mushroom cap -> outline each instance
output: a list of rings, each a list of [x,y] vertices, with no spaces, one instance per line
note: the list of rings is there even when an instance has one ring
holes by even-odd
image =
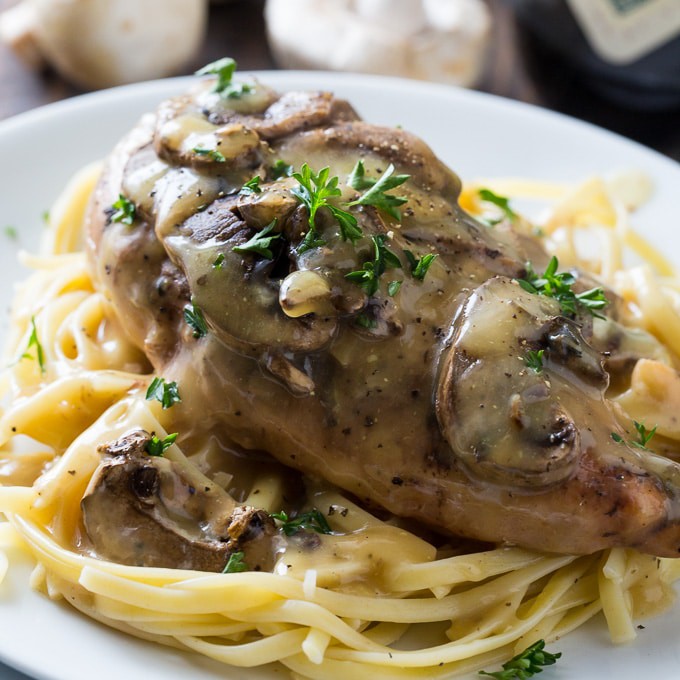
[[[479,0],[347,0],[329,3],[324,0],[267,0],[265,11],[270,47],[277,62],[281,67],[362,72],[414,78],[467,86],[473,85],[480,78],[490,37],[491,17],[486,5]]]
[[[207,14],[207,0],[119,0],[115,2],[108,0],[27,0],[35,9],[35,37],[39,48],[62,76],[84,88],[101,88],[172,75],[194,56],[204,36]]]

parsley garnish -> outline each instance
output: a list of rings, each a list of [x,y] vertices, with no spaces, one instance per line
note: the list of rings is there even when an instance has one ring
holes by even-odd
[[[401,221],[401,214],[398,208],[409,200],[405,197],[388,194],[386,192],[399,186],[410,178],[409,174],[393,175],[395,168],[391,163],[379,179],[366,177],[363,160],[358,160],[348,178],[348,182],[352,188],[360,191],[367,190],[363,195],[348,204],[349,206],[360,205],[372,205],[393,217],[397,221]]]
[[[498,195],[486,188],[479,189],[478,194],[483,201],[491,203],[499,208],[507,219],[514,222],[519,216],[512,210],[509,204],[509,199]],[[489,226],[493,226],[502,221],[502,217],[497,219],[489,219],[485,220]]]
[[[243,561],[244,557],[244,552],[238,551],[230,554],[229,558],[222,572],[223,574],[244,572],[249,570],[248,565]]]
[[[220,253],[215,260],[214,260],[212,265],[214,269],[222,269],[223,264],[225,260],[225,256],[224,253]]]
[[[179,433],[173,433],[161,440],[157,435],[153,434],[151,435],[151,439],[145,444],[145,451],[151,456],[156,456],[160,457],[164,455],[165,451],[174,443]]]
[[[373,259],[364,263],[361,269],[346,273],[344,277],[358,285],[370,296],[377,292],[379,285],[379,277],[385,272],[387,268],[401,268],[401,262],[397,256],[385,246],[386,235],[379,234],[371,237],[374,247],[374,254]]]
[[[309,229],[298,249],[299,253],[325,244],[324,240],[319,237],[316,222],[316,215],[318,210],[323,207],[327,208],[338,222],[342,239],[354,242],[362,236],[362,231],[358,226],[356,218],[350,213],[329,204],[329,198],[341,196],[341,191],[338,187],[338,176],[329,178],[329,168],[325,167],[315,174],[305,162],[301,168],[300,172],[295,172],[291,175],[299,184],[291,190],[294,196],[307,207],[309,215],[308,220]]]
[[[207,335],[208,329],[204,316],[201,309],[192,303],[184,307],[184,318],[186,322],[193,330],[193,338],[201,338]]]
[[[146,394],[146,399],[151,400],[155,399],[161,403],[163,409],[168,409],[176,403],[182,402],[179,394],[177,382],[166,382],[164,378],[160,377],[155,377],[148,387]]]
[[[355,317],[355,324],[360,327],[367,329],[373,329],[377,327],[377,321],[366,314],[362,313]]]
[[[43,222],[47,225],[49,225],[50,217],[50,211],[48,210],[44,210],[41,215]]]
[[[630,440],[627,443],[618,433],[612,432],[610,437],[617,443],[626,443],[629,445],[639,449],[648,451],[649,449],[647,445],[656,433],[658,426],[654,426],[650,431],[645,426],[637,421],[633,420],[633,423],[638,436],[638,441]]]
[[[271,234],[277,221],[276,217],[272,222],[254,235],[246,242],[239,246],[233,246],[232,251],[239,253],[256,253],[267,259],[273,259],[273,253],[271,249],[272,241],[281,237],[280,233]]]
[[[239,98],[244,94],[252,92],[254,88],[250,85],[241,83],[232,83],[232,79],[237,66],[236,60],[226,57],[208,64],[194,73],[199,76],[206,75],[217,75],[217,80],[213,90],[215,92],[226,98]]]
[[[396,280],[392,280],[394,281],[389,282],[387,290],[389,296],[393,297],[397,294],[401,287],[403,281]]]
[[[272,518],[281,522],[280,528],[286,536],[291,536],[301,531],[314,531],[318,533],[327,534],[333,533],[326,519],[318,509],[314,508],[310,511],[290,518],[285,511],[270,514]]]
[[[432,253],[424,255],[420,258],[416,258],[410,250],[404,250],[404,253],[408,261],[411,268],[412,277],[418,280],[423,281],[430,267],[438,255]]]
[[[536,351],[532,350],[527,351],[527,352],[523,359],[524,362],[527,367],[537,373],[540,373],[543,369],[543,358],[545,350],[541,349]]]
[[[37,359],[42,374],[46,373],[46,365],[43,347],[39,340],[34,315],[31,318],[31,331],[28,342],[26,347],[26,351],[22,354],[21,359]],[[31,347],[35,347],[36,353],[35,358],[30,352]]]
[[[636,430],[639,438],[639,442],[632,442],[633,446],[643,449],[647,450],[647,445],[652,438],[655,434],[658,426],[654,426],[651,430],[647,430],[643,424],[636,421],[633,421]]]
[[[281,159],[277,159],[271,167],[270,172],[271,177],[275,180],[285,177],[291,176],[293,172],[293,166],[286,163]]]
[[[526,680],[543,671],[543,666],[553,665],[561,657],[561,653],[554,654],[544,651],[545,644],[545,640],[539,640],[524,651],[502,665],[503,671],[492,672],[479,671],[479,674],[495,678],[497,680]]]
[[[261,179],[259,175],[255,175],[252,179],[244,183],[239,193],[243,195],[247,195],[258,194],[262,193],[262,189],[260,187],[260,183]]]
[[[13,226],[9,225],[5,227],[4,232],[7,237],[8,238],[12,240],[17,240],[18,236],[18,232],[16,228]]]
[[[112,209],[117,210],[111,216],[111,222],[118,222],[130,225],[134,222],[136,215],[136,207],[134,203],[128,199],[123,194],[119,194],[118,200],[112,204]]]
[[[527,263],[527,279],[518,279],[518,282],[523,289],[531,293],[553,298],[558,301],[564,314],[569,315],[576,315],[577,305],[585,308],[590,314],[599,318],[605,318],[595,311],[605,307],[608,303],[602,288],[598,287],[577,294],[572,291],[571,287],[575,282],[575,277],[569,272],[557,273],[558,263],[557,257],[553,256],[542,275],[538,277],[530,263]]]
[[[206,156],[212,160],[221,163],[226,163],[226,158],[220,151],[211,149],[207,149],[199,147],[195,147],[191,150],[197,154],[201,156]]]

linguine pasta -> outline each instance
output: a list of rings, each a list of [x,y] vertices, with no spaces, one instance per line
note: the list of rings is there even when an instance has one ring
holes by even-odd
[[[20,256],[34,272],[17,292],[4,357],[0,427],[0,510],[7,520],[0,524],[0,548],[19,544],[36,559],[31,585],[53,598],[62,598],[90,617],[140,638],[198,653],[232,666],[247,667],[279,662],[299,678],[445,678],[502,662],[541,638],[553,642],[602,611],[614,643],[635,638],[635,620],[664,610],[673,600],[672,582],[680,576],[678,561],[617,548],[586,556],[550,555],[513,547],[494,547],[437,539],[394,518],[373,515],[336,490],[306,479],[307,506],[327,509],[333,534],[319,537],[320,547],[312,553],[290,550],[280,557],[272,573],[246,572],[222,574],[117,565],[98,558],[89,546],[80,515],[80,501],[101,458],[97,447],[139,427],[163,437],[174,432],[171,410],[144,398],[152,377],[147,359],[124,335],[110,303],[94,286],[83,249],[82,216],[99,172],[99,164],[81,170],[55,204],[43,254]],[[548,206],[539,228],[548,251],[556,254],[562,266],[578,266],[592,272],[630,304],[629,324],[650,331],[666,345],[667,356],[639,361],[630,384],[613,396],[628,417],[643,422],[657,421],[661,441],[680,441],[680,429],[672,416],[680,406],[680,378],[675,370],[680,354],[680,281],[672,265],[629,225],[628,214],[645,196],[631,194],[626,181],[595,178],[573,187],[520,180],[490,180],[464,188],[460,205],[478,216],[490,207],[478,199],[480,186],[515,199],[538,199]],[[164,455],[197,477],[232,492],[236,501],[276,513],[282,506],[284,481],[278,467],[250,465],[244,470],[237,456],[225,455],[213,439],[182,441],[181,437]],[[597,254],[579,247],[585,233],[601,244]],[[640,265],[624,267],[625,250],[636,253]],[[531,234],[537,227],[522,219],[518,227]],[[7,568],[7,560],[0,552],[0,579]]]

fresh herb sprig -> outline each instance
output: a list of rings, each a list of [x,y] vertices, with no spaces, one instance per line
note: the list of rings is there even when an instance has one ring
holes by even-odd
[[[178,433],[172,433],[161,439],[156,434],[152,434],[151,439],[145,444],[145,451],[151,456],[162,457],[167,449],[175,442],[178,436]]]
[[[543,368],[543,360],[545,349],[538,350],[528,350],[523,359],[526,367],[532,370],[536,373],[542,372]]]
[[[648,444],[653,437],[655,436],[658,426],[654,426],[651,430],[647,430],[644,424],[637,421],[633,420],[634,427],[638,436],[638,440],[630,440],[626,441],[622,436],[614,432],[611,433],[611,438],[617,443],[626,443],[631,446],[642,450],[649,451]]]
[[[216,162],[221,163],[226,163],[226,158],[220,151],[212,149],[208,149],[200,147],[195,147],[191,150],[195,153],[200,156],[204,156]]]
[[[387,237],[383,234],[379,234],[371,237],[373,244],[373,259],[365,262],[361,269],[349,272],[344,277],[357,284],[370,296],[375,294],[379,287],[379,279],[387,268],[401,268],[401,263],[397,255],[387,248],[385,242]]]
[[[393,280],[388,283],[387,292],[390,297],[394,297],[399,291],[401,287],[403,282],[399,280]]]
[[[543,671],[543,667],[553,665],[561,657],[561,653],[550,653],[544,650],[545,644],[545,640],[538,640],[538,641],[516,656],[502,666],[503,670],[494,672],[479,671],[480,675],[488,676],[500,680],[526,680]]]
[[[494,226],[499,223],[505,218],[512,222],[518,219],[517,213],[510,207],[508,198],[499,195],[487,188],[482,188],[478,190],[478,194],[481,200],[492,204],[499,208],[504,216],[500,218],[485,218],[484,222],[490,226]]]
[[[111,215],[111,222],[118,222],[128,225],[132,225],[136,217],[136,205],[122,194],[119,194],[118,200],[113,203],[111,207],[114,211]]]
[[[194,73],[198,76],[211,75],[216,75],[217,79],[213,91],[225,98],[239,98],[248,93],[252,92],[254,87],[244,83],[236,83],[232,82],[233,76],[237,67],[237,63],[233,58],[226,57],[210,63]]]
[[[332,531],[324,515],[314,507],[311,511],[291,517],[284,511],[271,514],[271,517],[281,523],[280,528],[286,536],[290,536],[294,535],[301,531],[313,531],[323,534],[331,534]]]
[[[273,259],[272,242],[281,237],[281,233],[272,233],[277,221],[276,217],[271,223],[255,234],[246,242],[238,246],[234,246],[232,249],[234,252],[244,254],[244,253],[257,254],[269,260]]]
[[[237,551],[230,554],[229,558],[222,572],[224,574],[235,573],[239,573],[250,570],[248,566],[244,561],[244,552],[240,551]]]
[[[202,310],[192,302],[191,304],[185,306],[183,312],[184,319],[189,326],[193,329],[193,337],[198,339],[206,336],[208,332],[208,328]]]
[[[527,275],[525,279],[518,279],[518,282],[523,289],[531,293],[553,298],[558,301],[564,314],[574,316],[579,306],[595,317],[605,318],[596,311],[602,309],[609,303],[601,287],[596,287],[581,293],[574,293],[572,286],[577,279],[569,272],[558,273],[557,270],[559,265],[557,257],[553,255],[543,274],[539,276],[533,269],[531,263],[527,263]]]
[[[348,203],[347,206],[364,205],[372,205],[386,213],[398,221],[402,220],[399,207],[409,200],[405,197],[385,193],[396,188],[408,180],[411,176],[407,174],[394,175],[395,167],[391,163],[379,179],[367,177],[363,161],[359,159],[348,178],[348,182],[354,189],[365,192],[357,199]]]
[[[269,169],[269,173],[273,180],[282,179],[280,178],[292,176],[293,171],[293,166],[287,163],[281,159],[277,159]]]
[[[31,316],[31,331],[25,352],[21,356],[22,359],[36,359],[42,374],[46,373],[46,362],[43,347],[39,339],[34,316]],[[29,351],[35,346],[35,356]]]
[[[239,193],[242,195],[246,195],[261,194],[262,190],[260,186],[261,179],[259,175],[257,175],[244,183]]]
[[[164,410],[170,408],[176,403],[181,402],[178,386],[175,381],[170,382],[166,382],[164,378],[160,377],[154,377],[147,390],[146,395],[146,400],[156,400],[160,402]]]
[[[411,268],[411,274],[416,280],[423,281],[431,265],[438,256],[438,254],[431,253],[423,255],[422,257],[418,258],[409,250],[404,249],[404,253],[408,261]]]
[[[291,190],[293,194],[308,209],[308,230],[298,249],[299,253],[325,244],[324,240],[319,236],[316,216],[319,209],[327,208],[338,222],[342,239],[354,242],[362,236],[362,232],[358,225],[356,218],[350,213],[330,204],[329,199],[340,196],[342,192],[338,187],[338,176],[329,177],[329,167],[322,168],[318,173],[314,173],[307,163],[303,163],[299,172],[293,172],[292,176],[299,184]]]

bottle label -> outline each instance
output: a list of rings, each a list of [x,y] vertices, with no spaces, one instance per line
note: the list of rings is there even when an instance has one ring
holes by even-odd
[[[680,0],[566,0],[591,46],[598,56],[608,62],[615,64],[625,64],[635,61],[680,34]]]

